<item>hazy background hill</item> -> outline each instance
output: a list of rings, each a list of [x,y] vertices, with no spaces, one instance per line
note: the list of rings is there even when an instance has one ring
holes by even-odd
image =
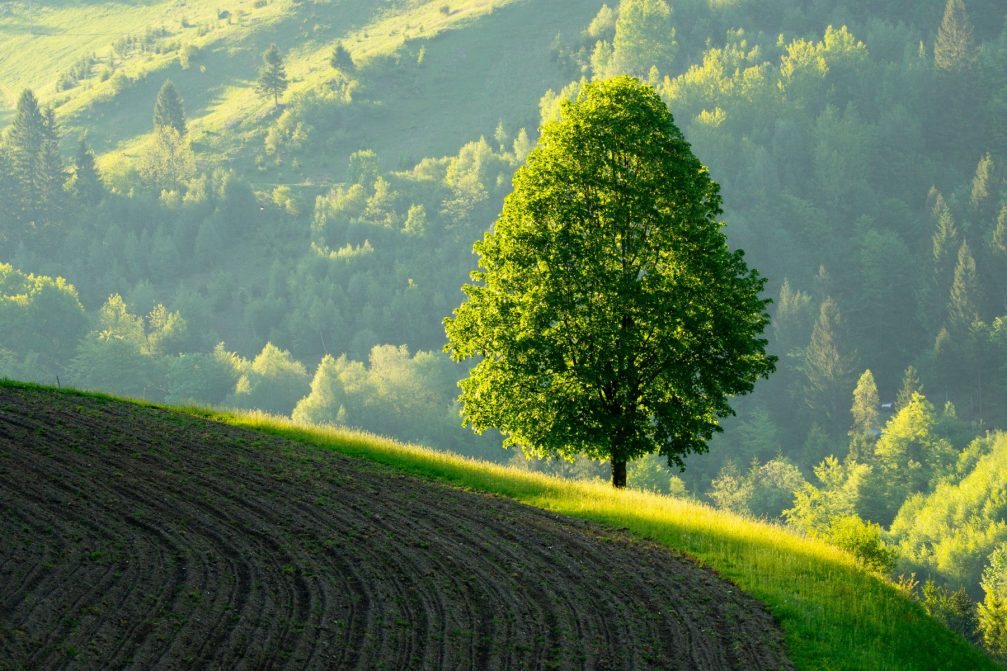
[[[779,373],[740,402],[723,435],[679,477],[654,459],[635,463],[629,483],[703,498],[725,508],[779,520],[838,542],[869,520],[899,557],[896,571],[934,579],[928,608],[977,637],[971,603],[1003,588],[1007,529],[1002,505],[1007,443],[998,431],[1007,421],[1007,172],[1007,11],[999,0],[878,1],[629,0],[255,1],[220,4],[151,1],[142,3],[38,2],[0,5],[0,121],[7,125],[0,159],[0,303],[0,374],[103,389],[154,399],[255,407],[313,422],[346,424],[500,461],[511,459],[494,436],[474,437],[459,427],[454,383],[464,372],[444,357],[441,319],[461,301],[460,287],[475,262],[470,245],[491,225],[543,119],[551,119],[583,78],[632,73],[655,85],[723,191],[729,240],[769,279],[774,318],[770,345],[780,357]],[[184,103],[185,133],[174,137],[153,128],[154,102],[168,79]],[[278,100],[255,91],[264,50],[276,43],[289,83]],[[599,466],[580,462],[532,466],[591,478]],[[21,93],[28,87],[42,106],[33,116]]]

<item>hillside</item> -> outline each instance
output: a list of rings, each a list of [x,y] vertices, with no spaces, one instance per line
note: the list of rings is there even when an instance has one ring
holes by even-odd
[[[804,669],[979,669],[995,667],[975,649],[937,624],[897,590],[858,568],[846,554],[773,528],[674,499],[568,483],[398,445],[358,434],[309,430],[259,416],[224,415],[197,409],[171,409],[9,383],[0,384],[0,489],[4,502],[2,559],[4,628],[0,630],[0,668],[75,668],[95,659],[116,660],[103,668],[232,666],[241,662],[278,668],[500,668],[791,668],[784,653]],[[742,590],[680,555],[681,549],[736,581]],[[760,597],[784,626],[784,643],[777,626],[751,595]]]
[[[779,630],[763,607],[728,583],[679,554],[621,532],[492,497],[409,476],[378,464],[174,412],[99,398],[4,385],[0,390],[0,536],[0,669],[126,668],[453,669],[771,669],[792,668],[784,655]]]
[[[457,384],[478,361],[453,362],[445,352],[444,318],[457,309],[477,260],[472,247],[494,225],[518,171],[533,159],[541,125],[554,121],[587,81],[630,73],[653,87],[723,196],[723,233],[767,282],[767,350],[778,357],[776,373],[724,409],[708,451],[688,455],[681,473],[653,454],[630,463],[629,486],[679,495],[749,518],[758,518],[858,553],[916,597],[923,611],[1007,661],[1007,569],[1007,519],[1000,484],[1007,479],[1007,6],[1002,0],[821,0],[797,3],[733,0],[234,0],[213,5],[187,0],[0,2],[0,236],[0,377],[120,394],[157,403],[260,410],[304,424],[353,428],[501,464],[587,481],[607,475],[598,461],[526,460],[492,430],[476,437],[461,423]],[[787,604],[797,586],[757,595],[771,604],[796,650],[807,636],[813,651],[829,644],[806,619],[794,635]],[[275,43],[288,85],[274,95],[256,90],[264,52]],[[176,103],[169,126],[153,119],[161,92]],[[815,586],[835,596],[849,586]],[[855,616],[835,627],[858,627]]]

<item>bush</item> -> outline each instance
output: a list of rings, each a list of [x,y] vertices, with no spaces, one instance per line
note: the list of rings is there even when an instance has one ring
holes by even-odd
[[[882,574],[890,572],[894,567],[898,554],[896,550],[888,546],[882,538],[881,527],[876,523],[864,521],[855,514],[834,519],[830,531],[830,541],[838,547],[851,553],[868,569]]]

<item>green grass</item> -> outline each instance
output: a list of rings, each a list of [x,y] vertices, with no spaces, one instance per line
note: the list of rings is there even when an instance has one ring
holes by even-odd
[[[509,497],[519,502],[621,528],[690,555],[736,583],[743,590],[765,603],[783,627],[788,652],[799,669],[959,670],[1000,668],[974,647],[927,616],[918,603],[901,593],[893,584],[862,570],[851,556],[828,545],[800,537],[780,527],[724,513],[698,503],[629,490],[617,491],[604,484],[574,482],[480,462],[347,430],[304,426],[259,413],[236,413],[196,407],[168,408],[193,416],[284,437],[306,445],[371,460],[414,475],[440,480],[460,487]],[[34,388],[38,386],[0,381],[4,384]],[[87,393],[94,398],[111,399],[107,395]]]

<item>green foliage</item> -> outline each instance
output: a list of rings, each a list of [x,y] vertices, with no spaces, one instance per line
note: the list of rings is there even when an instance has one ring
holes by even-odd
[[[978,594],[980,576],[987,558],[998,545],[1007,540],[1007,454],[1007,435],[996,433],[975,441],[968,451],[976,455],[964,464],[975,464],[959,479],[941,482],[930,492],[910,497],[901,508],[891,526],[890,535],[898,544],[902,556],[954,584],[966,585],[973,594]]]
[[[309,393],[309,377],[304,365],[295,360],[288,351],[282,350],[268,341],[260,353],[250,362],[237,359],[236,366],[242,371],[230,401],[236,407],[260,409],[270,413],[281,415],[289,415],[298,401]]]
[[[141,158],[137,168],[138,175],[150,189],[159,194],[163,191],[177,192],[184,188],[185,184],[196,175],[196,160],[188,141],[173,126],[162,126],[154,133],[152,141]]]
[[[897,550],[888,546],[883,539],[880,525],[864,521],[856,515],[850,515],[833,519],[829,532],[828,539],[832,544],[851,553],[869,570],[886,575],[894,569],[897,557]]]
[[[898,411],[886,424],[875,446],[871,472],[867,477],[860,509],[864,516],[887,525],[891,522],[899,508],[910,495],[926,491],[936,485],[944,477],[950,474],[956,455],[954,446],[936,432],[937,417],[932,404],[919,394],[914,394],[909,403]]]
[[[54,278],[23,273],[6,264],[0,263],[0,347],[15,361],[35,360],[37,368],[28,378],[41,379],[48,373],[61,371],[67,362],[66,352],[72,351],[87,329],[87,318],[75,287],[59,276]]]
[[[1001,660],[1007,659],[1007,543],[1002,543],[990,554],[988,565],[984,568],[980,584],[984,592],[984,599],[977,607],[978,628],[985,648]]]
[[[382,345],[373,347],[366,363],[352,360],[345,355],[337,357],[325,356],[320,363],[311,382],[310,393],[299,401],[292,415],[294,421],[327,425],[365,427],[372,431],[407,441],[466,454],[489,454],[491,442],[475,442],[459,427],[459,408],[454,398],[458,374],[446,356],[438,353],[421,352],[411,355],[405,346]],[[417,423],[417,417],[425,418]]]
[[[718,427],[717,418],[731,413],[728,397],[750,391],[755,380],[773,370],[773,358],[764,354],[765,341],[758,338],[768,321],[760,291],[764,281],[744,264],[741,254],[728,251],[716,217],[720,213],[718,189],[693,155],[655,92],[633,79],[622,77],[586,85],[575,103],[564,104],[561,120],[543,127],[543,138],[514,179],[515,188],[492,232],[474,246],[484,270],[472,274],[478,284],[463,287],[469,299],[445,321],[450,350],[455,358],[482,357],[461,387],[466,422],[478,431],[499,427],[509,444],[520,446],[529,454],[611,458],[616,485],[618,466],[655,450],[677,464],[690,452],[701,450]]]
[[[870,466],[853,462],[841,463],[835,457],[830,455],[814,468],[814,474],[822,486],[817,486],[810,483],[803,484],[800,489],[794,492],[794,506],[782,512],[789,524],[812,537],[830,538],[834,522],[855,515],[865,479],[870,474]]]
[[[921,601],[928,615],[943,623],[949,629],[967,639],[975,641],[976,637],[978,624],[975,604],[970,599],[964,588],[952,590],[929,579],[922,588]]]
[[[614,31],[612,54],[608,72],[596,72],[596,76],[605,76],[609,74],[627,74],[644,77],[653,65],[663,72],[668,72],[674,62],[678,49],[675,39],[676,31],[672,18],[672,11],[666,0],[620,0]]]
[[[711,483],[711,490],[708,495],[718,508],[763,519],[781,520],[784,511],[794,504],[795,493],[805,486],[806,482],[799,470],[792,462],[780,456],[761,464],[755,460],[746,474],[742,474],[731,460]]]

